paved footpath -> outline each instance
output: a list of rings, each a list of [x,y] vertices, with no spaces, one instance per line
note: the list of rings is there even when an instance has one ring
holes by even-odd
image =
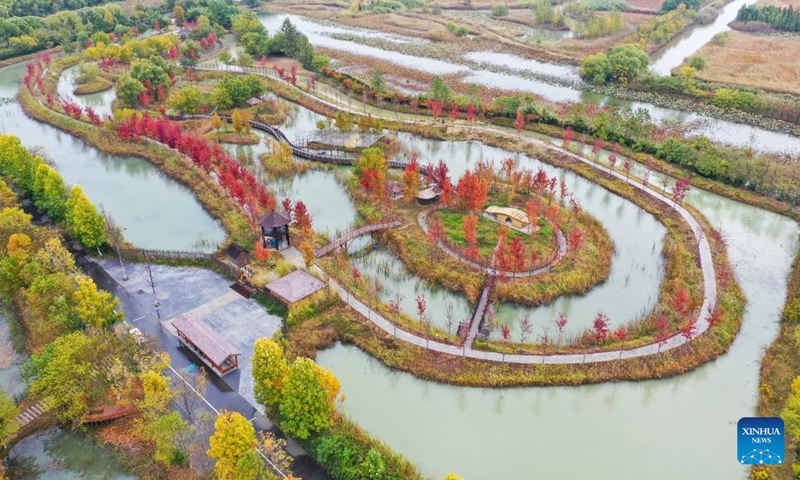
[[[425,339],[399,328],[372,310],[335,282],[331,282],[342,300],[384,331],[406,342],[437,352],[490,361],[526,364],[575,364],[604,362],[612,360],[650,356],[682,346],[689,341],[682,334],[677,334],[659,343],[648,344],[634,349],[618,350],[580,354],[552,354],[546,355],[524,354],[505,354],[476,350],[469,347],[460,347]],[[709,327],[708,320],[717,303],[716,279],[710,246],[699,224],[683,206],[677,205],[660,191],[631,180],[618,171],[611,171],[597,163],[542,140],[528,137],[520,138],[501,129],[481,126],[473,126],[470,128],[520,141],[524,141],[562,154],[630,184],[639,191],[665,203],[668,208],[673,208],[689,225],[698,244],[700,265],[703,276],[704,298],[700,313],[696,321],[697,332],[693,338],[707,331]],[[343,107],[316,97],[298,89],[301,93],[319,103],[339,109]],[[395,119],[382,115],[373,115],[374,118]]]

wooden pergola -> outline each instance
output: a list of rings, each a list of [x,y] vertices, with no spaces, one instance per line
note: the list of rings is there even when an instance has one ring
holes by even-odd
[[[171,322],[176,331],[180,342],[195,353],[202,361],[218,375],[222,376],[238,367],[238,357],[242,354],[223,338],[198,318],[182,314]]]

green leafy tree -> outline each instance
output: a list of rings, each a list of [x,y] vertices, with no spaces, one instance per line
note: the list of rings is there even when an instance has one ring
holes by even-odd
[[[325,376],[325,371],[311,360],[306,358],[298,358],[293,362],[288,379],[283,389],[283,398],[280,405],[280,414],[284,420],[283,425],[286,432],[301,439],[306,439],[314,432],[318,432],[330,427],[333,421],[334,405],[331,394],[334,389],[338,396],[338,389],[325,388],[330,379]]]
[[[360,465],[360,469],[362,474],[362,478],[370,480],[381,480],[386,478],[386,467],[385,462],[381,453],[374,449],[370,449],[366,454],[364,459]]]
[[[162,58],[154,56],[148,59],[137,59],[132,62],[130,70],[130,75],[133,79],[138,80],[143,86],[149,82],[154,92],[158,86],[162,86],[166,92],[170,85],[170,80],[169,75],[170,67]]]
[[[159,416],[153,424],[152,433],[152,440],[155,442],[156,448],[154,459],[165,464],[175,464],[180,465],[185,463],[187,458],[188,449],[191,444],[191,437],[194,430],[181,417],[179,411],[172,411],[172,412]]]
[[[253,12],[245,9],[232,19],[232,30],[239,40],[243,35],[248,33],[265,34],[266,32],[264,27],[259,20],[257,15]]]
[[[431,81],[430,90],[429,94],[432,99],[446,103],[452,101],[453,97],[453,92],[444,82],[439,76],[434,76]]]
[[[118,98],[123,107],[132,108],[137,107],[139,94],[146,90],[142,83],[128,74],[124,74],[119,79],[117,83],[116,92]]]
[[[19,409],[13,400],[2,390],[0,390],[0,441],[5,442],[17,429],[16,424],[14,421],[19,414]]]
[[[608,58],[605,53],[599,53],[594,55],[588,55],[582,60],[580,70],[580,76],[588,82],[599,85],[605,84],[609,80],[610,74],[610,67]]]
[[[28,384],[31,395],[38,400],[46,400],[52,405],[57,419],[66,422],[78,418],[88,410],[88,381],[92,376],[91,345],[85,333],[75,332],[59,337],[45,346],[41,354],[33,354],[30,362],[26,369],[27,373],[33,380]]]
[[[66,217],[68,225],[81,243],[89,248],[98,248],[105,243],[105,223],[103,218],[97,211],[95,207],[85,195],[80,186],[76,185],[73,188],[67,203],[67,210]]]
[[[645,72],[649,63],[649,58],[647,54],[635,45],[631,44],[624,44],[613,47],[609,50],[608,56],[610,76],[614,81],[621,83],[628,83],[634,80],[640,75]]]
[[[208,101],[206,93],[196,87],[188,86],[179,91],[170,93],[166,103],[167,108],[176,111],[191,114],[195,114],[199,112],[201,106]]]
[[[245,101],[252,97],[257,96],[264,92],[264,85],[260,78],[254,75],[234,76],[227,76],[220,80],[214,91],[214,102],[221,110],[228,110],[234,107],[242,105]]]
[[[384,92],[386,88],[386,83],[383,72],[380,68],[376,66],[373,69],[371,76],[371,87],[375,90],[379,92]]]
[[[115,323],[122,320],[122,313],[116,311],[120,301],[110,293],[106,291],[98,290],[94,282],[90,277],[83,275],[79,275],[76,280],[78,287],[75,293],[77,304],[77,310],[81,318],[86,325],[98,330],[108,329]]]
[[[258,402],[270,409],[275,409],[281,404],[281,393],[289,375],[289,367],[284,357],[283,349],[275,342],[269,339],[263,338],[256,341],[254,347],[254,354],[252,358],[255,396]]]
[[[183,7],[179,5],[175,5],[173,9],[173,13],[175,21],[175,24],[179,27],[183,27],[185,20],[185,11]]]
[[[33,179],[33,197],[34,203],[45,211],[45,213],[55,221],[60,222],[65,218],[66,209],[67,189],[60,174],[40,159],[35,169]]]
[[[339,131],[344,132],[351,130],[353,127],[353,121],[352,117],[349,113],[342,111],[337,113],[335,121],[335,126]]]
[[[21,189],[25,192],[32,192],[33,172],[34,157],[22,144],[19,138],[12,135],[2,134],[0,137],[0,174],[10,176]]]
[[[221,480],[237,480],[241,478],[242,468],[247,472],[251,472],[251,466],[246,460],[240,467],[239,462],[250,452],[254,452],[257,442],[253,425],[239,413],[224,411],[219,414],[215,424],[215,432],[210,438],[210,447],[206,454],[217,461],[214,470],[215,476]]]
[[[330,58],[324,55],[314,55],[312,62],[312,69],[317,72],[323,71],[321,70],[330,66]]]
[[[362,177],[364,172],[369,170],[374,171],[379,175],[377,176],[385,179],[388,170],[388,161],[382,149],[376,147],[372,147],[363,150],[353,165],[353,169],[354,173],[358,178]]]
[[[236,466],[237,470],[237,480],[258,480],[265,479],[264,462],[258,453],[254,450],[249,450],[239,459]]]

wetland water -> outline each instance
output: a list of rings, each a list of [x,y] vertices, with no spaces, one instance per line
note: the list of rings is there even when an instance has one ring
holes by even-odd
[[[284,19],[289,18],[301,32],[307,35],[311,43],[358,54],[383,59],[388,59],[397,64],[434,74],[463,74],[465,82],[501,88],[532,92],[554,102],[567,101],[624,107],[647,110],[653,120],[660,121],[670,120],[684,122],[703,120],[689,132],[706,135],[713,140],[740,146],[749,146],[762,151],[778,152],[789,151],[800,152],[800,138],[792,135],[770,131],[762,128],[713,118],[709,116],[657,106],[651,103],[628,101],[608,96],[582,91],[576,88],[558,85],[509,73],[501,73],[478,69],[470,69],[467,65],[409,55],[356,42],[329,37],[325,26],[300,16],[283,14],[262,14],[259,19],[271,34],[277,31]],[[514,65],[515,70],[558,76],[561,70],[568,67],[545,64],[507,54],[494,57],[483,53],[475,54],[483,61],[500,66]],[[344,27],[335,27],[340,30],[347,30],[350,35],[369,37],[377,33]],[[705,43],[699,35],[692,40],[697,42],[695,50]],[[680,50],[688,55],[695,51],[684,45]],[[726,8],[724,16],[730,14]]]
[[[438,479],[450,470],[469,478],[519,478],[525,471],[542,478],[589,478],[654,479],[695,478],[744,479],[747,471],[737,464],[735,456],[735,421],[754,412],[758,372],[763,349],[775,336],[791,261],[797,250],[798,224],[778,215],[694,189],[687,200],[702,211],[727,239],[731,261],[749,302],[741,332],[728,354],[690,373],[666,380],[563,388],[482,389],[452,387],[420,380],[408,374],[393,372],[355,348],[340,345],[318,354],[318,361],[338,375],[347,398],[343,410],[370,431],[418,464],[424,473]],[[618,250],[611,270],[620,269],[622,276],[642,274],[629,280],[629,288],[657,289],[661,276],[658,259],[663,236],[654,220],[632,205],[569,173],[561,173],[589,213],[600,219],[612,234]],[[500,160],[511,155],[526,168],[536,167],[536,160],[473,143],[430,141],[409,136],[403,140],[422,153],[423,160],[446,159],[455,178],[480,158]],[[634,313],[650,305],[647,292],[622,288],[592,302],[592,307],[625,308]],[[6,131],[10,122],[29,121],[12,104],[0,110]],[[302,113],[293,119],[295,132],[313,129],[314,114]],[[17,86],[22,68],[14,80],[9,80],[7,69],[0,71],[0,87],[6,92]],[[63,144],[75,140],[48,127],[33,138],[55,137]],[[146,225],[132,224],[126,234],[148,233]],[[325,197],[317,186],[305,190],[325,203]],[[185,214],[191,222],[199,220],[197,214]],[[44,437],[38,442],[45,450],[48,442]],[[346,207],[341,223],[351,215]],[[578,329],[579,313],[572,324]],[[107,473],[112,478],[121,478],[118,473]],[[82,455],[106,455],[100,451]],[[175,240],[175,231],[165,241]],[[580,452],[580,461],[575,461],[575,452]],[[312,201],[299,191],[302,200]],[[586,301],[592,294],[576,299]]]
[[[690,28],[669,42],[651,57],[650,71],[665,76],[671,75],[671,70],[680,65],[684,59],[694,54],[707,43],[717,34],[729,30],[728,24],[734,21],[740,8],[755,3],[755,0],[735,0],[722,8],[718,17],[711,23],[707,25],[700,25]]]
[[[748,300],[741,332],[726,355],[687,374],[664,380],[557,388],[486,389],[454,387],[421,380],[405,373],[392,371],[355,347],[338,345],[319,354],[317,360],[338,375],[347,398],[343,409],[364,427],[418,464],[425,474],[437,479],[452,470],[468,478],[518,478],[522,471],[546,478],[588,478],[655,479],[694,478],[745,479],[748,471],[735,461],[736,421],[754,413],[757,396],[758,374],[763,350],[776,335],[791,262],[798,249],[798,224],[784,217],[694,188],[686,201],[697,207],[726,238],[732,265]],[[632,316],[651,305],[648,290],[654,300],[662,274],[659,263],[664,228],[637,207],[567,172],[560,172],[585,208],[606,226],[617,246],[610,280],[583,297],[559,300],[563,309],[572,308],[571,325],[578,330],[587,327],[585,316],[576,312],[578,303],[591,314],[601,307],[619,322],[625,313],[612,314],[613,309],[626,309]],[[413,299],[418,292],[426,292],[429,308],[440,312],[452,301],[455,313],[470,311],[462,297],[430,286],[407,272],[397,260],[380,250],[358,261],[366,274],[393,286],[382,295],[389,300],[395,287],[405,295],[403,310],[415,319]],[[500,160],[511,156],[524,167],[537,168],[536,160],[476,143],[435,141],[400,133],[406,148],[420,151],[422,161],[445,159],[455,179],[479,159]],[[530,309],[537,327],[552,320],[556,306]],[[501,306],[498,316],[514,321],[520,314],[517,307]],[[612,290],[615,275],[623,277],[619,289]],[[651,184],[660,185],[659,175],[652,175]],[[574,461],[574,452],[580,452],[581,461]],[[544,166],[550,175],[558,170]],[[602,296],[596,292],[609,288]]]
[[[148,161],[141,158],[107,155],[62,131],[28,118],[17,103],[0,106],[0,131],[18,136],[28,148],[43,147],[42,154],[51,160],[68,185],[80,185],[90,199],[98,208],[102,206],[110,212],[121,227],[127,240],[137,247],[173,250],[214,250],[216,244],[224,241],[225,234],[220,225],[203,209],[189,189],[162,174]],[[15,96],[25,73],[25,63],[0,69],[0,97],[7,98]],[[110,102],[114,97],[105,96],[105,101]]]

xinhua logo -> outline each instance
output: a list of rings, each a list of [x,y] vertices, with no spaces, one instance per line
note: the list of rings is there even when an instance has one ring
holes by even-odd
[[[784,423],[781,418],[773,417],[766,417],[760,418],[746,417],[739,420],[737,427],[738,435],[738,455],[739,463],[747,465],[762,464],[782,464],[784,453]]]

